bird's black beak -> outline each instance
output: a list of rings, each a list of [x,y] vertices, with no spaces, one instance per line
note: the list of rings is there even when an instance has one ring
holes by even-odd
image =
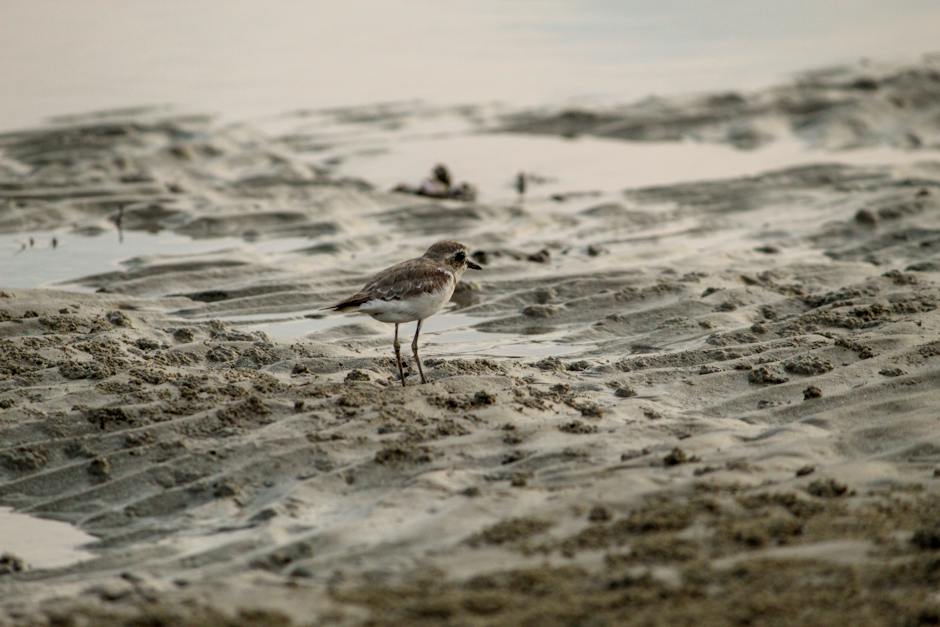
[[[467,267],[471,269],[478,270],[482,270],[481,266],[473,262],[474,261],[467,260]]]

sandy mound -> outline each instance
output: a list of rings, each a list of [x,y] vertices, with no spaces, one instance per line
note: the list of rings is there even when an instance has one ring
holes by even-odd
[[[507,116],[504,128],[509,131],[540,134],[589,135],[637,141],[674,141],[686,139],[730,144],[749,150],[791,133],[815,147],[838,149],[884,144],[908,148],[939,147],[940,141],[936,120],[940,101],[940,59],[932,58],[917,66],[901,68],[869,64],[829,68],[806,73],[790,85],[754,93],[731,92],[683,98],[651,98],[628,106],[608,109],[571,109],[560,111],[535,111]]]

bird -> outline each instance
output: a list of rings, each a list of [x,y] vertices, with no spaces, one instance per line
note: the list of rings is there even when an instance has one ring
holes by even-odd
[[[403,369],[399,336],[399,324],[417,320],[416,330],[411,346],[422,384],[427,383],[418,351],[418,340],[423,321],[441,309],[450,299],[465,269],[482,270],[481,266],[470,260],[470,251],[464,244],[451,240],[443,240],[432,244],[422,256],[404,261],[378,272],[357,293],[324,309],[342,312],[352,312],[366,314],[378,321],[395,325],[393,344],[397,366],[402,385],[407,385]]]

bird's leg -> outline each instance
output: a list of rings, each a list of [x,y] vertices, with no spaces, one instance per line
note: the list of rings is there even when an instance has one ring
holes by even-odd
[[[416,332],[412,344],[413,355],[417,364],[422,384],[427,383],[418,352],[418,340],[423,320],[417,320]]]
[[[402,385],[404,386],[406,385],[404,372],[403,371],[402,360],[401,356],[400,345],[398,337],[398,328],[399,326],[396,322],[395,327],[394,341],[393,344],[395,352],[397,365]]]

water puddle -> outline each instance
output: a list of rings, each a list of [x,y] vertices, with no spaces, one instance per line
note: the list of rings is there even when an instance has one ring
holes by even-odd
[[[555,334],[547,334],[535,337],[504,333],[484,332],[469,328],[457,328],[434,334],[430,334],[426,341],[434,354],[470,357],[543,358],[551,356],[558,357],[580,352],[584,347],[558,341]]]
[[[91,553],[80,547],[96,541],[94,537],[67,523],[39,518],[12,510],[6,507],[0,507],[0,554],[9,553],[25,561],[28,568],[33,569],[59,568],[94,557]]]
[[[515,173],[523,170],[536,176],[530,187],[530,195],[543,196],[575,190],[615,192],[630,188],[754,175],[771,170],[815,163],[841,163],[849,165],[887,165],[912,163],[919,160],[940,160],[940,151],[908,151],[887,146],[835,152],[810,150],[795,139],[782,139],[755,150],[741,150],[727,145],[692,142],[634,142],[590,137],[568,138],[494,133],[488,134],[403,138],[393,143],[341,147],[324,158],[325,163],[336,159],[336,172],[342,175],[362,178],[388,190],[400,183],[418,184],[436,162],[446,163],[456,181],[467,181],[475,185],[483,198],[488,200],[514,198],[513,185]]]
[[[239,238],[228,237],[209,239],[196,239],[166,231],[155,233],[139,231],[126,231],[120,240],[116,232],[93,235],[84,235],[66,231],[44,231],[35,233],[0,234],[0,287],[17,288],[53,288],[87,292],[92,289],[73,283],[82,277],[125,269],[133,259],[145,257],[154,257],[167,260],[177,257],[205,254],[235,249],[264,256],[285,254],[311,242],[308,238],[282,238],[249,242]]]
[[[455,311],[449,311],[432,316],[422,324],[421,343],[426,356],[453,356],[537,358],[569,354],[579,351],[582,347],[556,341],[558,334],[550,333],[534,336],[479,331],[473,327],[492,320]],[[354,316],[338,314],[326,315],[321,311],[314,310],[281,317],[229,316],[221,319],[226,322],[237,324],[247,329],[262,331],[276,341],[287,342],[302,340],[316,340],[318,334],[345,326],[354,324],[359,328],[366,326],[377,334],[388,335],[390,345],[394,326],[375,321],[365,316]],[[400,334],[403,344],[408,344],[414,333],[416,323],[400,324]]]

